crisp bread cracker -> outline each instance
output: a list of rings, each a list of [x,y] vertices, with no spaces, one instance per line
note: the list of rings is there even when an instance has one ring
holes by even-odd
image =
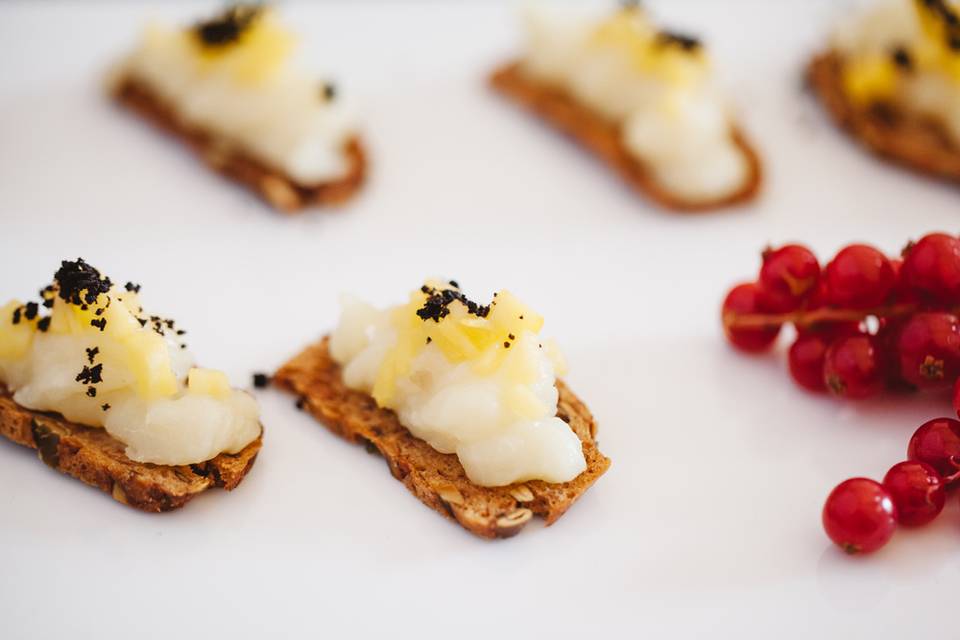
[[[960,181],[960,146],[951,137],[943,124],[934,119],[906,111],[898,106],[887,103],[875,103],[861,107],[850,102],[844,92],[842,79],[843,61],[840,55],[833,51],[814,57],[807,69],[807,82],[836,124],[877,155],[924,174],[952,181]]]
[[[469,481],[456,455],[441,453],[403,427],[393,411],[379,408],[373,398],[366,394],[349,388],[343,382],[339,366],[329,354],[327,337],[283,365],[273,378],[274,383],[298,396],[302,406],[334,433],[351,442],[365,445],[385,458],[394,477],[402,482],[421,502],[475,534],[485,538],[509,537],[515,535],[536,515],[543,517],[548,525],[556,521],[609,467],[610,461],[597,449],[595,421],[585,405],[561,381],[556,382],[559,392],[558,417],[565,421],[581,440],[587,464],[586,470],[570,482],[562,483],[531,481],[500,487],[482,487]]]
[[[223,453],[208,461],[192,465],[170,466],[136,462],[126,457],[124,444],[100,428],[87,427],[67,421],[57,414],[28,410],[17,404],[4,386],[0,385],[0,434],[14,442],[37,450],[41,460],[51,467],[110,494],[117,501],[147,512],[160,512],[179,508],[201,492],[214,487],[232,490],[239,484],[253,465],[262,444],[262,434],[237,454]]]
[[[215,170],[250,189],[275,208],[286,213],[294,213],[313,205],[332,205],[342,203],[354,196],[364,182],[367,169],[366,153],[359,139],[354,137],[347,144],[345,150],[349,163],[349,170],[345,176],[334,181],[313,185],[301,185],[280,171],[265,165],[252,156],[207,132],[189,127],[176,116],[175,112],[155,96],[145,85],[127,77],[122,77],[112,84],[111,93],[118,103],[133,111],[165,132],[179,139]]]
[[[702,212],[744,203],[753,199],[759,191],[762,181],[762,169],[759,157],[744,135],[737,128],[731,131],[734,142],[744,154],[749,166],[748,178],[738,190],[724,197],[711,200],[686,200],[658,185],[649,171],[624,145],[619,126],[602,117],[580,103],[562,89],[539,83],[522,72],[519,63],[515,62],[498,69],[490,76],[490,84],[499,92],[525,107],[599,157],[632,188],[664,208],[684,212]]]

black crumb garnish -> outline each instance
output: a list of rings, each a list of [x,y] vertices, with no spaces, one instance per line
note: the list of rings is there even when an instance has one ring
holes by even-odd
[[[92,385],[102,383],[102,364],[98,364],[92,367],[84,365],[82,371],[76,376],[75,380],[84,384]]]
[[[270,375],[260,372],[255,372],[252,377],[254,387],[260,389],[268,387],[271,381]]]
[[[450,287],[451,286],[455,288],[459,290],[460,286],[456,280],[449,280]]]
[[[437,289],[424,285],[420,290],[428,296],[424,303],[423,307],[416,311],[417,315],[424,321],[431,320],[438,322],[450,313],[449,306],[455,301],[461,302],[467,309],[468,313],[480,317],[486,317],[489,313],[490,309],[489,305],[480,305],[470,300],[457,289]]]
[[[101,275],[99,271],[85,262],[81,257],[75,261],[62,261],[60,269],[55,273],[54,278],[58,286],[58,294],[60,298],[69,303],[79,306],[85,304],[94,304],[101,293],[107,293],[113,285],[109,278]]]
[[[104,318],[95,318],[90,321],[91,326],[98,328],[102,332],[103,332],[108,321]]]
[[[99,347],[89,348],[85,349],[89,363],[92,365],[96,356],[99,352]]]
[[[306,403],[306,399],[303,397],[299,397],[296,402],[295,405],[298,410],[302,410],[304,407]]]
[[[896,47],[891,53],[891,58],[896,66],[903,70],[908,71],[913,70],[913,61],[908,51],[902,47]]]
[[[144,327],[146,325],[147,321],[146,319],[142,318],[137,318],[137,320],[139,323],[141,327]]]
[[[428,344],[430,344],[432,341],[432,337],[428,336],[427,335],[425,343]]]
[[[92,398],[96,397],[97,395],[97,390],[95,387],[91,386],[87,388],[86,395]]]
[[[126,282],[125,287],[126,291],[135,293],[139,293],[142,285],[131,282]]]
[[[23,310],[23,307],[18,307],[13,311],[12,318],[12,322],[15,326],[20,323]]]
[[[186,330],[180,329],[179,328],[176,332],[176,335],[181,336],[186,334],[187,333]]]
[[[515,340],[515,335],[511,333],[509,334],[508,335],[508,339],[512,341],[513,340]]]
[[[51,318],[48,316],[40,319],[37,324],[37,329],[42,332],[47,332],[50,326]]]
[[[504,341],[503,344],[504,348],[506,349],[510,348],[511,344],[509,341]]]
[[[260,13],[262,9],[257,5],[241,4],[229,8],[219,15],[211,19],[197,24],[194,28],[194,32],[204,45],[215,47],[225,46],[237,41]]]
[[[34,302],[27,302],[24,308],[24,317],[28,320],[32,320],[36,318],[38,314],[39,307],[38,303]]]
[[[111,405],[108,403],[106,403],[102,405],[101,406],[102,411],[106,412],[107,411],[111,408]]]
[[[336,86],[332,81],[327,81],[322,83],[320,89],[321,95],[324,100],[328,102],[332,101],[336,98],[337,92]]]
[[[694,37],[674,32],[663,31],[657,34],[656,43],[662,46],[679,46],[683,51],[692,52],[698,50],[701,46],[700,40]]]

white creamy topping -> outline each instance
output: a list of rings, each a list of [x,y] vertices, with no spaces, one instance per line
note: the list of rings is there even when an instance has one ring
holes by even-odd
[[[352,298],[344,298],[340,324],[330,337],[331,356],[343,366],[343,380],[349,387],[373,394],[381,405],[395,410],[402,425],[442,453],[456,453],[470,481],[482,486],[500,486],[535,478],[555,483],[572,480],[586,468],[581,441],[566,423],[556,416],[558,397],[555,374],[560,355],[549,345],[541,342],[533,328],[513,330],[469,314],[461,303],[453,302],[450,315],[437,322],[414,316],[416,307],[426,296],[414,294],[412,304],[379,310]],[[378,397],[381,388],[391,387],[387,398]],[[504,291],[497,299],[507,304]],[[406,359],[398,360],[398,355],[407,353]]]
[[[944,20],[935,10],[916,0],[882,0],[844,20],[834,31],[831,43],[834,50],[841,55],[845,66],[845,83],[849,96],[856,102],[867,103],[876,100],[891,101],[911,111],[932,117],[941,122],[954,140],[960,141],[960,50],[953,50],[948,43],[950,37]],[[894,55],[899,50],[909,61],[909,70],[894,63]],[[959,15],[960,4],[947,1],[946,6]]]
[[[743,186],[749,173],[749,162],[733,139],[731,120],[725,101],[713,83],[703,51],[685,50],[678,43],[666,44],[644,12],[638,9],[624,9],[609,19],[598,21],[533,7],[527,12],[525,22],[528,44],[522,63],[523,70],[539,81],[558,86],[602,116],[620,124],[625,148],[652,170],[658,185],[690,201],[711,200],[732,194]]]
[[[223,452],[237,453],[260,435],[259,410],[256,401],[247,393],[231,388],[221,372],[193,367],[193,356],[180,346],[180,337],[168,327],[163,337],[154,329],[156,323],[149,320],[142,327],[136,318],[141,314],[137,294],[114,287],[85,310],[56,297],[47,330],[37,329],[38,318],[26,319],[23,309],[16,301],[0,309],[0,382],[13,392],[14,401],[25,408],[59,413],[68,420],[92,427],[104,427],[112,436],[127,445],[126,455],[133,460],[168,465],[180,465],[204,462]],[[90,325],[90,320],[106,320],[103,330]],[[94,313],[110,299],[110,304],[101,316]],[[12,322],[15,312],[20,322]]]
[[[215,134],[223,141],[236,146],[305,186],[326,182],[342,177],[350,169],[344,146],[357,134],[354,113],[339,94],[330,99],[325,95],[323,83],[297,66],[291,58],[294,38],[280,26],[271,12],[265,9],[237,42],[214,47],[204,47],[194,30],[173,29],[155,25],[148,28],[138,48],[125,62],[121,74],[142,83],[172,108],[176,116],[191,127]]]

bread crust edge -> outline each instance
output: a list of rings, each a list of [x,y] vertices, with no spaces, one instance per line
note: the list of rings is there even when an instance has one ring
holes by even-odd
[[[597,425],[588,409],[562,381],[557,382],[559,393],[558,414],[580,438],[588,468],[572,481],[565,483],[549,483],[537,480],[500,487],[481,487],[470,482],[455,454],[441,454],[424,441],[414,436],[401,424],[393,411],[379,408],[371,396],[349,388],[343,383],[339,367],[328,352],[329,337],[325,338],[310,346],[281,367],[272,378],[275,385],[298,396],[298,403],[330,431],[350,442],[363,445],[384,457],[393,476],[402,482],[415,497],[430,508],[474,534],[487,539],[511,537],[519,533],[534,515],[542,517],[547,525],[555,523],[583,493],[609,468],[610,460],[600,453],[595,440]]]
[[[110,495],[117,501],[142,511],[154,513],[168,511],[179,508],[204,491],[216,487],[229,491],[236,488],[253,466],[262,445],[263,429],[257,438],[236,454],[223,453],[208,461],[199,464],[173,466],[136,462],[126,457],[124,444],[111,436],[102,428],[86,427],[66,420],[59,414],[29,410],[17,404],[6,387],[0,384],[0,434],[15,443],[36,450],[41,461],[51,468],[73,477]]]
[[[760,157],[743,132],[736,126],[731,133],[734,141],[747,160],[749,171],[747,180],[738,190],[724,197],[710,200],[687,200],[670,192],[658,185],[642,163],[635,158],[622,142],[619,128],[580,103],[564,91],[538,83],[521,72],[519,61],[514,61],[497,68],[489,75],[489,83],[495,90],[523,107],[571,138],[599,158],[634,190],[664,208],[674,211],[688,213],[706,212],[746,203],[756,198],[762,186],[763,172]]]

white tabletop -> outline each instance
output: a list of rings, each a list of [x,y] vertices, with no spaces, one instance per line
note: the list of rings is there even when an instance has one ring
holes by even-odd
[[[750,207],[715,215],[685,216],[658,211],[635,197],[591,158],[486,89],[483,75],[518,47],[515,7],[497,3],[422,3],[286,4],[282,14],[298,28],[308,64],[328,72],[361,107],[374,172],[362,195],[341,211],[284,218],[200,166],[188,153],[106,102],[99,83],[106,67],[131,46],[148,17],[185,21],[207,10],[187,3],[3,3],[0,14],[0,298],[33,296],[64,258],[83,257],[118,280],[142,282],[145,305],[188,327],[191,347],[203,363],[225,369],[235,384],[248,385],[251,372],[272,369],[337,322],[337,294],[349,290],[383,305],[401,300],[428,275],[456,278],[475,299],[507,286],[541,312],[570,360],[568,381],[599,418],[601,448],[614,461],[610,470],[553,528],[534,526],[510,541],[475,539],[417,502],[374,456],[336,439],[277,391],[259,393],[266,432],[263,452],[247,480],[233,494],[211,491],[175,513],[141,514],[43,466],[29,450],[0,441],[0,637],[208,637],[356,637],[569,637],[857,637],[951,632],[952,603],[960,584],[957,499],[924,530],[901,532],[876,556],[851,560],[830,545],[820,526],[820,508],[830,488],[851,475],[879,477],[900,458],[916,425],[950,411],[947,397],[930,395],[846,403],[801,392],[787,376],[783,344],[771,356],[745,357],[727,347],[719,330],[718,306],[729,285],[754,276],[763,246],[797,240],[810,244],[824,260],[846,243],[864,240],[892,253],[928,230],[958,231],[958,192],[874,161],[833,129],[801,88],[800,69],[840,10],[826,1],[649,2],[667,25],[704,35],[768,171],[763,197]]]

